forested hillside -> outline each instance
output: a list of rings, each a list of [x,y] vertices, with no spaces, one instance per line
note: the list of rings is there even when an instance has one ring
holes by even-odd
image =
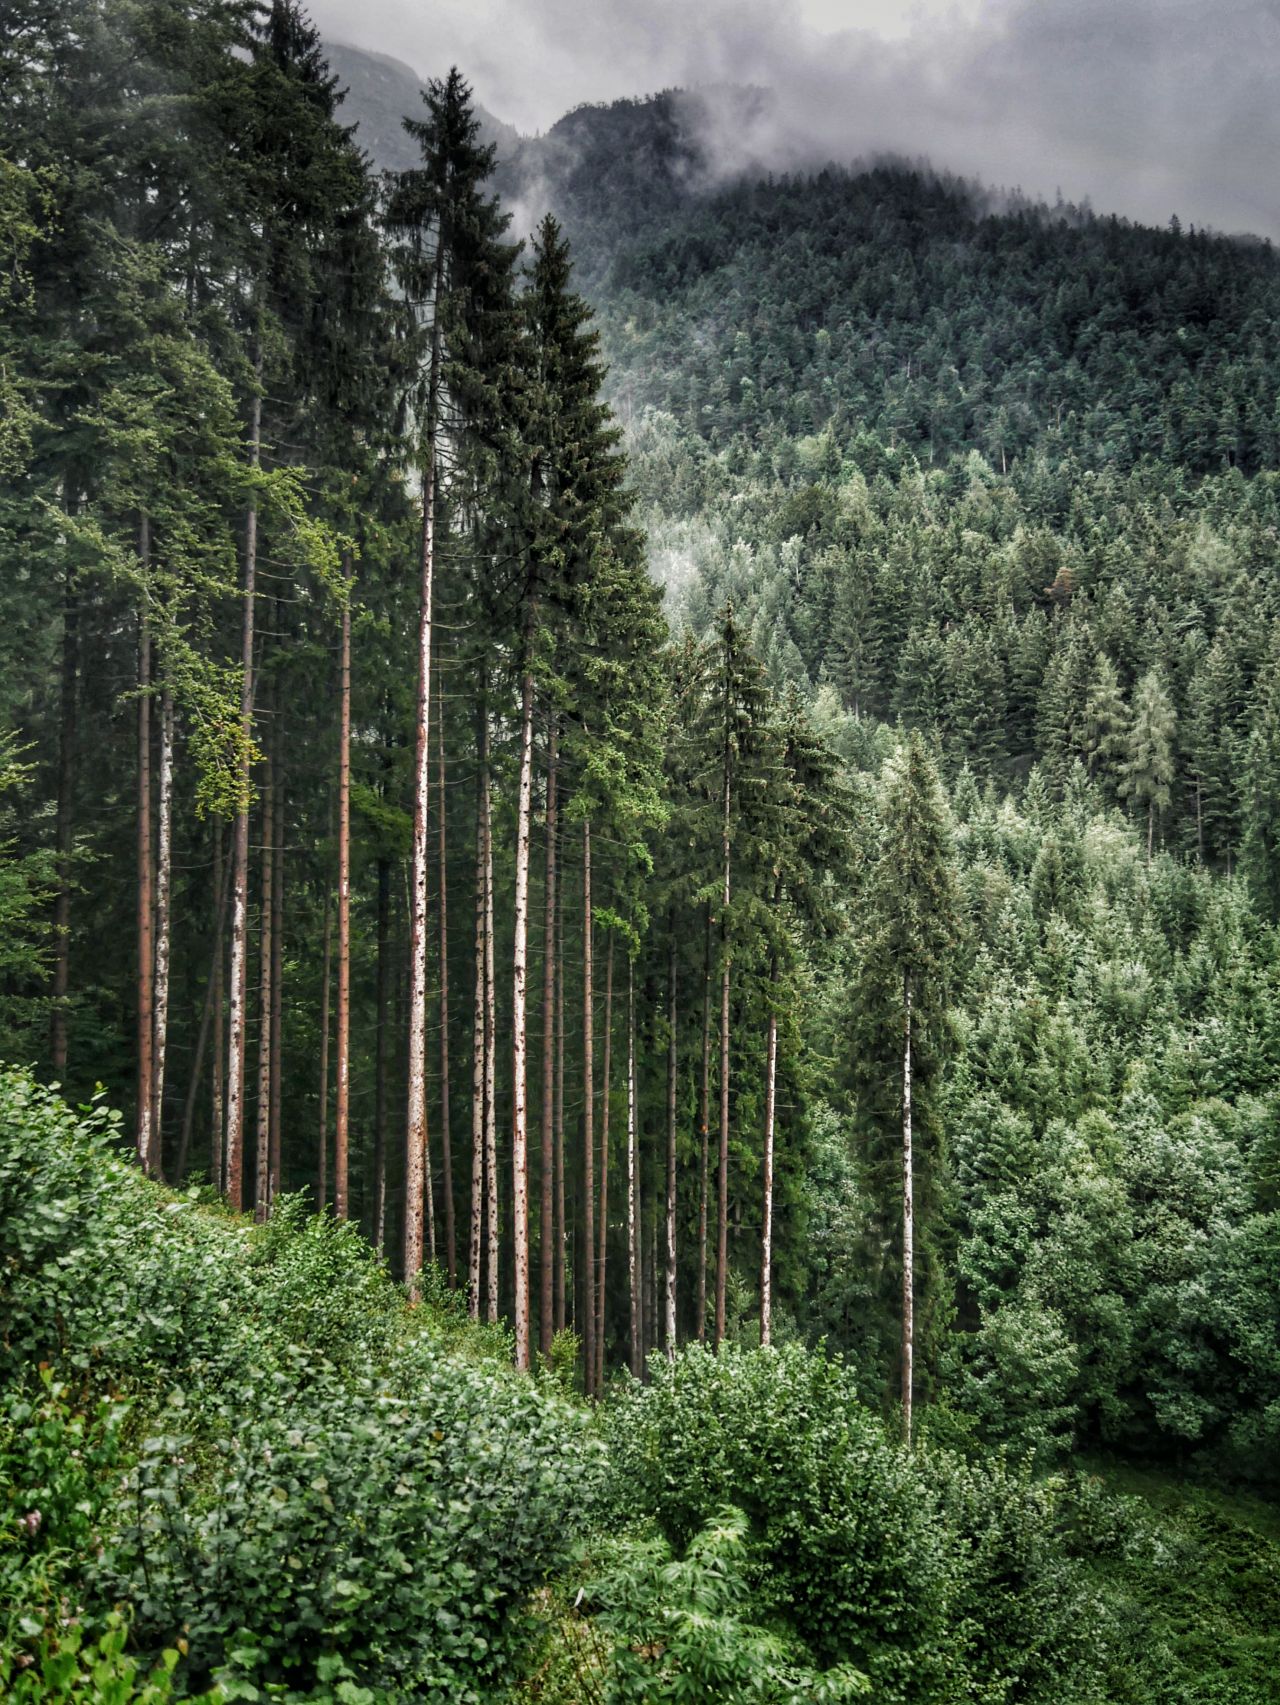
[[[902,163],[784,178],[728,166],[725,125],[750,138],[757,94],[721,90],[580,109],[534,140],[481,116],[457,71],[416,93],[395,63],[326,49],[290,0],[21,0],[0,37],[0,1058],[12,1064],[0,1108],[3,1684],[68,1700],[95,1651],[130,1698],[211,1688],[229,1698],[664,1700],[1266,1701],[1276,1696],[1274,1491],[1280,1452],[1280,277],[1270,247],[1016,202]],[[1152,1494],[1118,1501],[1087,1468]],[[86,1110],[100,1085],[124,1122]]]

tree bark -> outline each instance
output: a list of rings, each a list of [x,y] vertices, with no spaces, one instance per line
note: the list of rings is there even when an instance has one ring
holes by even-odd
[[[215,899],[215,925],[211,964],[184,1105],[178,1150],[173,1174],[174,1182],[180,1185],[185,1180],[194,1124],[195,1106],[216,1009],[220,1006],[222,990],[222,955],[229,895],[229,866],[224,867],[221,844],[221,828],[215,818],[213,838],[213,887]],[[221,1129],[220,1082],[215,1085],[214,1112],[211,1124],[212,1143],[211,1176],[215,1190],[221,1186]],[[221,1036],[215,1033],[212,1065],[215,1075],[219,1073]]]
[[[549,726],[546,795],[546,865],[545,869],[542,1013],[543,1017],[542,1064],[540,1240],[540,1345],[543,1355],[549,1354],[555,1326],[555,1179],[553,1133],[554,1070],[553,1041],[555,1002],[555,918],[557,871],[557,785],[558,725],[553,715]]]
[[[496,1091],[496,997],[494,919],[494,871],[488,729],[486,709],[483,761],[484,928],[483,935],[485,1030],[484,1069],[484,1145],[486,1184],[487,1262],[486,1318],[491,1325],[497,1322],[499,1313],[500,1247],[499,1190],[497,1160]]]
[[[590,821],[584,818],[583,826],[583,1147],[584,1257],[582,1261],[583,1277],[583,1340],[584,1394],[591,1398],[596,1392],[596,1343],[594,1171],[594,1012],[593,915]]]
[[[526,1371],[531,1365],[529,1298],[527,1108],[527,962],[528,898],[531,826],[534,687],[532,673],[526,665],[521,687],[521,733],[517,799],[513,933],[512,1021],[513,1025],[512,1082],[513,1247],[515,1366]],[[526,656],[530,641],[526,635]]]
[[[904,1437],[909,1448],[912,1441],[914,1327],[914,1223],[912,1101],[912,998],[909,978],[904,977],[903,1129],[903,1250],[902,1273],[902,1397]]]
[[[443,1204],[444,1209],[446,1267],[450,1289],[456,1288],[457,1274],[455,1208],[453,1172],[450,1091],[450,1039],[448,995],[449,971],[447,893],[447,825],[446,770],[443,707],[443,680],[437,680],[437,781],[438,811],[439,967],[441,1047],[441,1095],[440,1106]]]
[[[376,939],[377,943],[376,1004],[373,1199],[372,1229],[374,1246],[381,1255],[385,1241],[387,1098],[390,947],[390,861],[381,855],[377,863],[377,896]]]
[[[700,1156],[699,1160],[698,1273],[697,1277],[696,1334],[698,1343],[705,1343],[707,1302],[709,1168],[709,1118],[711,1039],[711,916],[709,907],[706,914],[702,1040],[699,1115]]]
[[[214,1188],[221,1194],[226,1190],[226,1166],[224,1120],[224,1067],[225,967],[223,941],[231,892],[232,860],[225,860],[221,825],[215,818],[213,858],[214,884],[220,895],[218,925],[216,929],[212,976],[212,1038],[210,1130],[211,1177]]]
[[[233,844],[232,919],[228,1030],[228,1060],[226,1090],[226,1186],[230,1206],[237,1211],[244,1209],[243,1188],[247,1041],[248,899],[250,764],[254,699],[254,627],[256,584],[258,507],[256,492],[252,493],[246,514],[242,638],[240,798],[235,823]],[[260,339],[255,358],[254,391],[251,404],[249,455],[250,469],[256,473],[261,463],[262,382],[262,352]]]
[[[641,1335],[640,1257],[638,1211],[639,1204],[638,1151],[635,1056],[634,964],[628,956],[627,1018],[627,1210],[630,1369],[637,1379],[643,1371]]]
[[[349,1216],[350,1071],[350,779],[351,691],[351,599],[353,567],[349,551],[344,558],[345,597],[341,618],[340,655],[338,815],[337,996],[334,1174],[334,1207],[336,1219],[344,1222]]]
[[[717,1253],[715,1303],[714,1348],[717,1353],[725,1337],[726,1321],[730,1075],[730,966],[728,922],[731,899],[731,850],[730,846],[731,792],[730,746],[726,729],[722,852],[723,864],[721,931],[721,960],[719,1132],[717,1191]]]
[[[430,775],[429,733],[433,616],[437,439],[441,359],[441,331],[439,311],[443,285],[445,252],[443,241],[437,232],[431,345],[426,412],[425,450],[422,479],[421,581],[418,638],[415,771],[410,912],[410,996],[406,1130],[404,1276],[415,1296],[423,1260],[423,1219],[430,1186],[426,1093],[427,939],[427,848]]]
[[[564,884],[558,882],[556,899],[554,971],[556,1052],[555,1059],[553,1141],[553,1165],[555,1184],[554,1272],[555,1280],[554,1316],[555,1329],[562,1332],[568,1323],[566,1301],[566,1272],[568,1257],[565,1172],[564,1115],[565,1052],[563,918]]]
[[[317,1163],[317,1211],[324,1214],[328,1201],[328,1132],[329,1064],[331,1019],[332,911],[329,888],[326,884],[324,899],[324,912],[320,1022],[320,1062],[319,1121]]]
[[[60,697],[59,747],[55,839],[56,892],[53,919],[54,962],[52,984],[51,1027],[51,1055],[53,1072],[60,1082],[66,1075],[68,1051],[68,1003],[70,984],[71,868],[73,839],[75,764],[77,740],[77,698],[79,609],[74,570],[70,563],[65,572]]]
[[[139,618],[138,676],[137,861],[137,1100],[136,1150],[142,1170],[150,1175],[155,1169],[153,1128],[154,964],[154,916],[151,796],[151,639],[147,603],[149,591],[144,583]],[[138,551],[144,582],[149,576],[151,547],[149,518],[144,513],[139,520]]]
[[[275,785],[273,755],[274,738],[268,743],[267,774],[263,790],[259,953],[259,1021],[255,1217],[261,1224],[267,1217],[271,1206],[270,1185],[271,1108],[270,1097],[272,1045],[271,974],[273,910]]]
[[[612,1022],[614,951],[614,939],[611,932],[606,957],[602,1102],[601,1114],[599,1260],[597,1301],[596,1342],[597,1363],[595,1385],[597,1393],[603,1391],[608,1239],[610,1098],[611,1086]]]
[[[772,1307],[772,1279],[773,1188],[776,1096],[777,1032],[776,992],[778,973],[777,954],[775,950],[770,957],[766,1060],[763,1156],[763,1193],[761,1263],[760,1342],[763,1347],[771,1342]]]
[[[282,713],[277,702],[273,737],[275,802],[274,819],[271,953],[270,962],[270,1011],[272,1044],[270,1061],[268,1195],[273,1203],[281,1190],[282,1142],[282,1079],[284,1038],[283,1025],[285,793],[283,760]]]
[[[469,1318],[479,1320],[483,1262],[485,1203],[485,1081],[486,1057],[485,976],[485,864],[484,841],[486,774],[484,760],[486,747],[485,714],[481,706],[477,742],[481,763],[477,776],[474,961],[474,995],[472,1037],[472,1078],[471,1123],[472,1134],[468,1302]]]
[[[669,1022],[665,1215],[665,1299],[664,1335],[666,1354],[674,1359],[677,1337],[677,1252],[676,1248],[677,1190],[677,1080],[678,1055],[677,1032],[677,959],[673,917],[669,920],[670,940],[668,976],[668,1018]]]
[[[170,979],[174,737],[174,704],[167,681],[161,691],[155,913],[155,948],[151,1125],[155,1173],[164,1175],[163,1112],[167,1046]]]

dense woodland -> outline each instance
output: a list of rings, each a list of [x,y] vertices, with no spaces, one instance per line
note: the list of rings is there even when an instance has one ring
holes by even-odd
[[[0,1689],[17,1699],[682,1700],[1270,1701],[1280,1663],[1280,1307],[1280,272],[1270,246],[1029,204],[896,162],[782,178],[719,168],[703,98],[674,94],[579,112],[523,141],[477,111],[458,71],[426,86],[387,162],[379,74],[344,49],[351,102],[292,0],[16,0],[0,12],[0,1060]]]

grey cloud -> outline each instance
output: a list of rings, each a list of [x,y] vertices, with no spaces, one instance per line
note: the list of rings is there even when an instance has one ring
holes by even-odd
[[[315,0],[315,19],[328,34],[402,56],[424,72],[460,63],[488,107],[526,129],[545,127],[570,105],[680,85],[747,83],[768,88],[773,96],[748,135],[734,122],[718,124],[713,135],[724,170],[752,161],[784,167],[893,151],[1033,194],[1090,200],[1096,208],[1163,224],[1175,211],[1185,222],[1280,237],[1280,202],[1273,187],[1280,150],[1280,0],[988,0],[971,22],[959,11],[890,41],[867,29],[820,33],[806,25],[797,0],[440,0],[428,11],[416,0],[365,0],[358,10],[335,0]]]

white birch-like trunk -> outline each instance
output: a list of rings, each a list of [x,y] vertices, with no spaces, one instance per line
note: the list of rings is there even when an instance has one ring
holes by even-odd
[[[154,1074],[153,1069],[154,1025],[154,917],[151,782],[151,640],[148,609],[151,544],[149,519],[144,513],[139,520],[138,553],[144,583],[139,620],[138,676],[137,861],[137,1087],[136,1152],[144,1173],[154,1172],[153,1131]]]
[[[909,1447],[912,1441],[914,1322],[914,1221],[912,1119],[912,1002],[909,979],[904,979],[903,1127],[903,1252],[902,1275],[902,1397],[904,1436]]]
[[[515,1362],[517,1369],[528,1370],[531,1364],[529,1308],[527,1074],[527,965],[528,897],[532,801],[533,677],[526,669],[522,684],[521,738],[517,801],[512,1002],[513,1022],[512,1135],[513,1191],[513,1238]]]
[[[349,555],[344,565],[346,600],[342,609],[340,667],[339,730],[337,950],[338,954],[334,1171],[334,1209],[337,1220],[348,1218],[350,1071],[349,1047],[350,1027],[350,742],[351,720],[351,594],[352,566]]]
[[[267,1218],[270,1207],[270,1187],[271,1103],[270,1098],[272,1037],[271,973],[273,909],[275,777],[269,773],[264,795],[261,859],[262,874],[260,916],[259,1030],[255,1210],[255,1218],[261,1223]]]
[[[678,1056],[677,1033],[676,948],[673,923],[669,959],[669,996],[668,1101],[665,1212],[665,1245],[664,1346],[669,1359],[674,1359],[677,1337],[677,1261],[676,1238],[677,1200],[677,1080]]]
[[[158,1175],[163,1172],[163,1104],[165,1080],[170,979],[173,788],[175,714],[171,691],[166,683],[161,693],[155,918],[154,1035],[151,1127],[153,1147],[153,1171]]]
[[[635,1054],[634,965],[629,957],[628,964],[627,1034],[627,1227],[630,1345],[630,1364],[633,1375],[640,1377],[642,1370],[640,1274],[639,1270],[638,1161]]]
[[[496,1324],[499,1314],[500,1234],[496,1112],[496,989],[494,933],[494,880],[492,818],[487,738],[486,734],[483,786],[484,859],[484,989],[485,1023],[484,1078],[484,1142],[486,1185],[487,1252],[486,1317],[489,1323]]]

